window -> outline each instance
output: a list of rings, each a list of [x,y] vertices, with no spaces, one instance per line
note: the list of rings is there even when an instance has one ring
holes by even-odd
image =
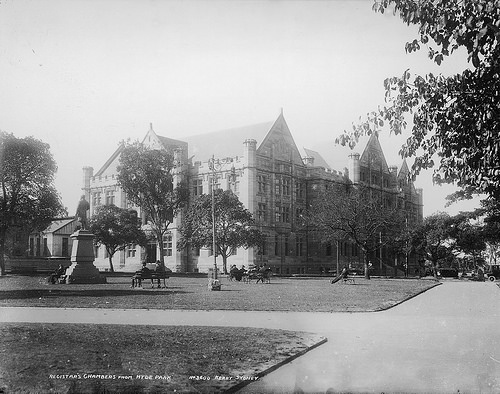
[[[277,222],[286,223],[290,223],[290,207],[286,205],[284,205],[277,203],[275,209],[275,221]]]
[[[215,187],[215,190],[220,189],[220,180],[217,176],[215,179],[215,184],[214,182],[214,178],[210,178],[209,188],[209,192],[211,195],[213,186]]]
[[[298,182],[295,184],[295,188],[296,198],[304,198],[304,183],[300,182]]]
[[[283,178],[282,181],[282,194],[286,196],[290,196],[291,194],[291,179],[289,178]]]
[[[239,181],[229,182],[229,188],[234,194],[238,194],[239,192]]]
[[[276,177],[275,180],[275,195],[280,195],[281,193],[281,179],[278,177]]]
[[[280,244],[279,240],[279,236],[277,234],[275,237],[275,253],[274,253],[276,256],[281,255]]]
[[[304,241],[303,237],[297,237],[296,240],[296,256],[303,256],[304,246]]]
[[[136,245],[132,244],[129,244],[127,247],[127,257],[132,258],[136,256]]]
[[[302,208],[296,208],[295,211],[295,220],[298,224],[302,220],[302,216],[303,210]]]
[[[163,255],[166,256],[172,256],[172,235],[170,234],[166,234],[163,238]]]
[[[107,190],[106,192],[106,196],[105,205],[114,205],[115,203],[115,201],[114,190]]]
[[[96,207],[100,206],[101,204],[101,192],[97,192],[93,193],[93,201],[92,207],[94,215],[95,213]]]
[[[267,255],[267,246],[265,238],[263,241],[262,239],[262,243],[258,249],[258,255]]]
[[[198,196],[202,194],[203,192],[203,190],[202,179],[196,179],[192,181],[192,191],[194,196]]]
[[[283,222],[288,223],[290,223],[290,207],[288,206],[283,206],[282,208],[283,212],[282,216],[283,220]]]
[[[262,203],[259,203],[258,205],[257,220],[260,221],[266,221],[267,217],[266,216],[267,207],[266,204]]]
[[[288,236],[285,236],[285,241],[284,239],[285,245],[284,244],[285,249],[285,256],[289,256],[289,241]]]
[[[257,176],[258,188],[258,192],[261,193],[265,193],[267,188],[267,177],[263,175],[259,175]]]

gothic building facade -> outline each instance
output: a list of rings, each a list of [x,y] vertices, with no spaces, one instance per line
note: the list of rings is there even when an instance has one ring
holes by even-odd
[[[318,152],[308,149],[298,150],[282,112],[274,122],[187,137],[183,141],[158,136],[151,126],[142,143],[154,149],[165,149],[174,154],[177,165],[174,171],[174,179],[186,181],[189,185],[192,199],[198,195],[211,193],[213,187],[233,191],[252,214],[258,227],[265,235],[265,244],[260,248],[238,249],[228,260],[229,265],[267,264],[275,274],[317,274],[336,267],[338,263],[355,267],[363,266],[362,257],[355,245],[344,242],[333,245],[322,243],[314,233],[301,225],[300,217],[314,194],[314,189],[321,183],[364,183],[400,200],[401,207],[407,212],[408,224],[419,223],[423,214],[422,191],[417,189],[408,180],[408,168],[404,162],[400,169],[387,166],[377,135],[372,135],[361,154],[353,154],[345,158],[347,167],[339,171],[332,169]],[[177,249],[177,229],[182,219],[182,214],[175,219],[161,245],[152,242],[146,249],[131,244],[113,257],[115,271],[132,271],[137,270],[142,261],[155,262],[159,247],[163,248],[165,264],[175,272],[206,272],[213,267],[214,257],[211,249]],[[84,168],[83,187],[92,215],[100,204],[114,204],[119,207],[136,209],[140,214],[140,207],[134,207],[128,202],[116,179],[121,146],[95,174],[90,166]],[[95,265],[103,271],[109,266],[104,247],[95,249]],[[379,255],[380,267],[391,267],[399,264],[386,250]],[[416,259],[406,259],[416,267]]]

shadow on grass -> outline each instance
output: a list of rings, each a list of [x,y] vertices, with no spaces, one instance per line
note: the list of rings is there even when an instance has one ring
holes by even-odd
[[[0,291],[0,300],[27,299],[49,298],[66,297],[93,297],[97,298],[102,297],[116,297],[136,295],[149,295],[147,296],[163,294],[167,295],[184,294],[189,292],[179,291],[172,291],[168,289],[135,290],[135,289],[126,290],[92,289],[46,289],[30,289],[26,290],[12,290]]]

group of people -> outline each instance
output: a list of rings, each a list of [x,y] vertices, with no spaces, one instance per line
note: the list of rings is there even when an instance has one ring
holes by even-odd
[[[244,265],[243,265],[241,269],[238,269],[235,264],[230,267],[229,274],[229,276],[230,280],[234,279],[238,281],[240,281],[247,272],[247,271]]]
[[[148,269],[146,261],[142,263],[142,268],[136,272],[132,278],[132,283],[131,287],[141,286],[142,279],[151,279],[153,273],[160,274],[157,278],[158,283],[158,287],[160,287],[160,276],[164,276],[162,277],[165,278],[166,268],[163,262],[158,259],[155,264],[155,270]]]

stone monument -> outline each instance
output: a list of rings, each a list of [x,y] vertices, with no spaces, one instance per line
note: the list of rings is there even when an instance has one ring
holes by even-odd
[[[82,196],[77,209],[76,216],[81,224],[80,228],[70,236],[73,240],[71,256],[71,265],[66,271],[66,284],[79,284],[106,283],[106,279],[93,264],[94,259],[93,234],[87,228],[87,212],[91,205],[85,200],[85,196]]]

